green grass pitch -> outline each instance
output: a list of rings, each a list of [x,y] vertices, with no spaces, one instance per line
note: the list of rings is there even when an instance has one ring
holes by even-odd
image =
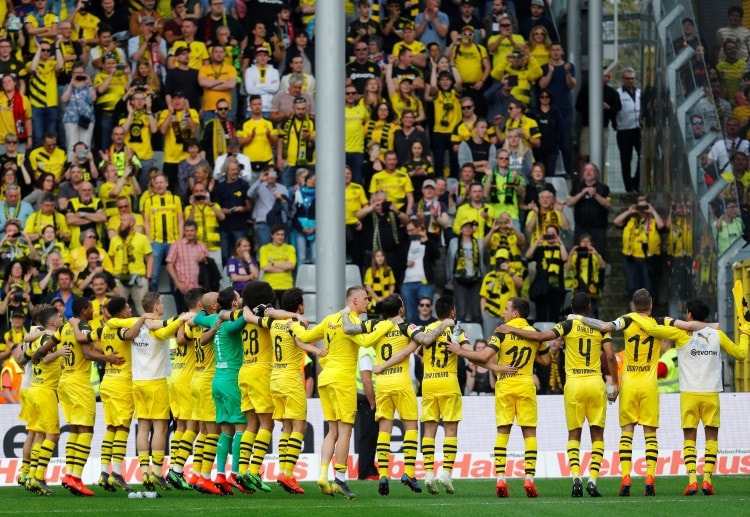
[[[634,478],[631,498],[618,498],[619,478],[601,478],[598,485],[605,497],[595,499],[585,495],[583,499],[570,498],[571,479],[538,479],[537,484],[540,495],[538,499],[528,499],[522,487],[522,480],[509,480],[510,499],[498,499],[494,493],[494,480],[453,482],[457,491],[453,496],[442,493],[435,496],[412,493],[397,480],[391,480],[391,495],[384,497],[377,495],[377,482],[350,482],[350,486],[360,497],[355,501],[322,496],[314,483],[301,483],[307,494],[291,496],[274,484],[270,494],[210,496],[192,492],[165,491],[160,499],[128,499],[125,493],[107,493],[95,486],[95,497],[86,498],[74,497],[61,487],[53,487],[55,494],[49,497],[33,495],[18,487],[0,488],[0,514],[25,515],[48,515],[53,512],[65,515],[79,514],[114,515],[119,514],[173,516],[177,515],[228,516],[247,510],[263,511],[272,516],[327,516],[352,515],[412,517],[418,515],[488,515],[492,512],[511,511],[518,514],[580,517],[590,512],[606,512],[607,516],[628,515],[720,515],[743,514],[750,503],[750,476],[729,476],[714,478],[715,496],[707,497],[700,493],[692,497],[681,496],[687,480],[683,477],[665,477],[656,479],[656,497],[643,497],[642,478]]]

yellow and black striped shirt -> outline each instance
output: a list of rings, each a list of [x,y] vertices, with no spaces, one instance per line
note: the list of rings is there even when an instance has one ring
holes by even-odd
[[[209,251],[217,251],[221,249],[221,240],[219,232],[219,222],[213,209],[207,205],[197,205],[185,207],[184,212],[185,220],[188,220],[188,216],[192,213],[190,220],[194,220],[197,225],[197,240],[204,243]],[[221,210],[217,202],[212,204]]]
[[[149,222],[149,237],[152,241],[162,243],[171,243],[176,242],[179,238],[179,227],[178,216],[182,211],[182,204],[179,197],[168,192],[160,195],[153,195],[144,202],[144,217],[148,218]]]
[[[93,196],[88,203],[84,203],[77,197],[69,199],[69,204],[67,209],[67,213],[95,213],[99,210],[103,210],[103,203],[97,198]],[[100,223],[91,223],[80,226],[76,226],[70,225],[71,235],[70,245],[71,249],[75,249],[81,245],[79,237],[81,233],[90,230],[95,230],[100,238],[103,234],[104,226]]]
[[[45,61],[39,61],[37,69],[35,73],[30,73],[28,96],[31,104],[32,108],[58,107],[58,99],[57,74],[56,69],[56,59],[50,59]]]

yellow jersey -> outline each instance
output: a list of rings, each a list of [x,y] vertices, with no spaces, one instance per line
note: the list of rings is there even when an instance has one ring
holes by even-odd
[[[422,393],[461,393],[458,378],[458,360],[456,355],[449,352],[447,346],[453,339],[454,327],[446,327],[433,344],[423,345],[423,358],[424,374],[422,384]],[[463,345],[471,345],[465,332],[461,331],[458,335],[458,344]],[[441,321],[436,321],[426,326],[424,330],[428,332],[441,325]]]
[[[250,118],[244,122],[241,130],[237,132],[238,138],[246,138],[252,135],[255,130],[255,135],[251,141],[243,147],[242,152],[245,155],[253,162],[262,163],[267,163],[273,160],[273,148],[269,136],[273,137],[278,136],[278,132],[270,121],[264,118],[258,119]]]
[[[32,365],[32,386],[44,386],[56,390],[58,386],[62,371],[60,359],[45,364],[41,359],[38,363]],[[38,338],[28,346],[25,353],[29,360],[33,355],[48,339],[52,339],[51,335],[45,334]],[[48,353],[54,353],[59,345],[55,345]]]
[[[371,180],[369,189],[370,195],[380,191],[384,192],[387,196],[388,201],[402,209],[406,207],[406,195],[414,191],[410,176],[406,173],[400,170],[389,172],[384,170],[374,174]]]
[[[131,318],[123,320],[128,323],[126,328],[116,328],[105,325],[101,327],[92,334],[100,341],[100,345],[105,354],[109,354],[113,353],[125,359],[125,363],[116,365],[111,363],[105,363],[105,372],[104,381],[120,380],[127,381],[132,381],[132,356],[131,341],[124,339],[124,335],[128,328],[135,324],[138,318]]]
[[[352,182],[345,187],[345,224],[357,224],[359,220],[356,215],[358,211],[369,203],[366,193],[363,187],[359,184]]]
[[[185,330],[185,337],[192,342],[195,353],[195,370],[196,375],[203,375],[212,378],[215,370],[215,355],[213,343],[211,340],[206,345],[201,344],[201,337],[205,329],[200,326],[195,326],[191,327],[186,325]]]
[[[69,348],[71,349],[71,354],[63,359],[62,364],[62,373],[61,380],[69,379],[75,379],[84,382],[89,382],[91,367],[91,361],[85,358],[83,351],[82,345],[76,341],[72,325],[67,321],[62,327],[55,332],[52,338],[57,345]],[[89,326],[81,322],[79,329],[85,333],[91,330]]]
[[[533,385],[533,367],[536,356],[547,354],[549,350],[548,344],[529,340],[510,334],[499,334],[495,333],[488,344],[496,353],[497,365],[510,365],[517,369],[516,374],[503,374],[498,376],[497,384],[506,387],[519,386],[529,384]],[[507,325],[531,331],[536,330],[523,318],[515,318],[505,323]]]
[[[178,196],[170,192],[159,195],[154,194],[147,199],[143,209],[144,216],[149,222],[149,234],[147,235],[153,242],[164,243],[171,243],[176,242],[179,238],[178,214],[182,213],[182,202]]]
[[[563,337],[565,345],[565,364],[566,376],[568,380],[579,377],[602,376],[601,363],[601,353],[603,344],[613,341],[609,333],[594,329],[577,320],[566,320],[555,325],[552,330],[558,337]]]
[[[388,332],[375,344],[376,356],[376,364],[379,365],[384,363],[396,353],[407,348],[414,335],[422,331],[422,328],[414,324],[405,323],[401,323]],[[384,391],[409,385],[411,385],[411,381],[409,373],[409,359],[408,357],[399,363],[390,367],[379,374],[377,382],[379,391]]]
[[[621,383],[622,388],[641,388],[658,390],[657,372],[660,355],[660,343],[652,336],[646,332],[627,315],[619,318],[613,322],[616,329],[623,330],[625,340],[624,359]],[[648,316],[649,322],[661,325],[669,325],[673,318],[663,317],[655,318]]]
[[[291,320],[286,319],[282,320],[275,320],[270,327],[270,334],[273,344],[272,379],[285,379],[298,383],[301,379],[301,369],[305,356],[304,350],[299,347],[296,342],[292,331],[287,328],[287,323]]]

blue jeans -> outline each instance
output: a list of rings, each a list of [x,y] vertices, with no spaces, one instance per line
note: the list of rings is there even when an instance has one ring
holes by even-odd
[[[98,130],[98,150],[108,150],[111,143],[111,135],[114,124],[114,118],[112,112],[97,111],[96,115],[98,118],[97,122]]]
[[[158,292],[159,280],[160,272],[162,267],[162,263],[166,257],[170,249],[170,243],[166,243],[152,242],[152,250],[154,262],[153,275],[149,287],[149,291]]]
[[[316,264],[316,252],[315,239],[309,240],[306,234],[294,230],[292,243],[293,241],[296,251],[298,265],[308,263],[308,244],[310,248],[309,259],[309,263]]]
[[[234,253],[234,246],[239,239],[246,236],[246,232],[239,230],[220,230],[222,258],[225,263]],[[257,248],[256,251],[256,256],[257,254]]]
[[[362,169],[364,158],[363,153],[351,152],[347,152],[345,156],[345,162],[350,168],[352,172],[352,182],[362,185],[364,180],[363,176]]]
[[[652,295],[654,295],[649,274],[648,264],[645,258],[635,258],[625,255],[623,265],[624,271],[626,275],[628,295],[631,299],[635,291],[641,288],[646,288]]]
[[[404,301],[406,312],[406,320],[410,322],[415,322],[417,319],[419,314],[418,309],[419,300],[423,297],[433,298],[435,287],[431,284],[424,284],[420,282],[408,282],[401,285],[401,291],[400,291]]]
[[[51,133],[57,135],[57,131],[58,107],[39,108],[33,107],[32,112],[33,145],[35,148],[41,146],[43,142],[43,137],[45,133]]]
[[[255,249],[257,253],[262,246],[271,242],[271,236],[270,227],[266,222],[261,222],[255,224],[256,241],[256,245]]]

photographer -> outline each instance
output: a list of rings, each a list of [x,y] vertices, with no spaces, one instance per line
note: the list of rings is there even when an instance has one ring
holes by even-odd
[[[536,321],[544,321],[555,322],[560,319],[560,314],[565,297],[564,274],[564,266],[568,258],[568,253],[559,235],[557,226],[546,226],[544,233],[540,235],[538,239],[531,244],[525,255],[528,260],[536,262],[536,273],[529,290],[529,298],[536,303]]]
[[[591,317],[598,318],[598,307],[602,292],[606,264],[603,258],[593,245],[591,236],[587,234],[582,234],[578,243],[571,250],[564,270],[573,270],[573,293],[582,292],[588,294],[591,300]]]
[[[657,260],[661,251],[661,239],[659,231],[665,227],[664,222],[657,212],[650,204],[645,196],[639,196],[637,202],[616,217],[612,222],[616,227],[623,229],[622,242],[622,253],[624,257],[623,267],[627,278],[628,297],[632,298],[633,293],[640,288],[646,288],[654,297],[653,266],[651,262]]]
[[[32,306],[31,297],[31,280],[32,274],[31,269],[25,261],[13,260],[6,273],[2,290],[3,300],[0,304],[0,314],[5,314],[6,317],[2,323],[3,328],[10,328],[10,314],[18,312],[27,315]]]
[[[495,264],[493,269],[484,276],[480,290],[480,305],[482,320],[483,335],[491,336],[498,325],[504,323],[503,317],[506,304],[509,298],[517,296],[523,286],[523,279],[522,272],[515,269],[510,261],[511,256],[508,248],[499,248],[494,255]]]
[[[78,273],[75,285],[78,291],[86,298],[91,298],[94,293],[93,289],[92,282],[97,275],[105,276],[107,287],[107,291],[113,291],[116,287],[115,278],[111,273],[103,269],[101,257],[98,249],[94,247],[87,249],[86,253],[87,261],[87,265],[82,271]]]
[[[230,158],[225,163],[225,169],[226,178],[216,186],[215,197],[226,217],[219,224],[223,257],[229,258],[235,246],[236,241],[245,236],[247,232],[248,217],[251,211],[250,200],[245,196],[250,184],[241,178],[241,164],[235,158]]]
[[[10,219],[5,225],[5,234],[0,243],[0,264],[3,264],[2,268],[12,260],[19,259],[29,258],[34,260],[38,259],[37,252],[28,236],[20,231],[20,225],[17,221]]]
[[[125,94],[127,85],[130,81],[130,68],[125,64],[116,62],[114,54],[108,54],[103,57],[103,70],[94,77],[93,84],[96,89],[96,127],[99,138],[96,146],[101,150],[105,150],[109,148],[111,141],[111,135],[114,124],[114,110],[118,102]]]
[[[196,240],[205,245],[208,250],[209,257],[213,259],[217,266],[221,267],[222,262],[221,245],[221,239],[219,231],[219,225],[226,217],[219,204],[211,201],[211,195],[204,184],[200,183],[196,183],[190,196],[189,203],[184,209],[185,217],[185,221],[193,220],[197,225],[197,229]]]
[[[140,30],[131,30],[131,34],[136,34],[128,40],[128,53],[134,70],[141,58],[147,58],[151,64],[157,75],[161,79],[165,78],[165,67],[167,59],[167,47],[166,42],[159,33],[156,28],[156,20],[153,16],[159,16],[155,12],[150,15],[141,15],[139,24]],[[153,0],[144,0],[144,4],[151,2],[153,6]],[[133,17],[139,16],[139,13],[134,13]]]
[[[152,134],[156,134],[158,130],[157,120],[153,111],[153,104],[154,94],[149,86],[137,85],[131,86],[126,95],[126,101],[127,117],[118,121],[124,132],[124,143],[138,157],[141,171],[148,171],[153,165],[153,157]],[[148,179],[145,174],[141,174],[140,188],[145,189],[148,183]],[[138,68],[143,66],[139,63]]]
[[[67,144],[69,161],[76,159],[74,145],[79,142],[83,142],[87,146],[91,145],[94,128],[94,102],[97,97],[97,92],[92,83],[91,79],[86,73],[83,63],[78,62],[73,65],[70,80],[62,94],[61,99],[65,106],[63,121],[65,129],[65,139]]]

